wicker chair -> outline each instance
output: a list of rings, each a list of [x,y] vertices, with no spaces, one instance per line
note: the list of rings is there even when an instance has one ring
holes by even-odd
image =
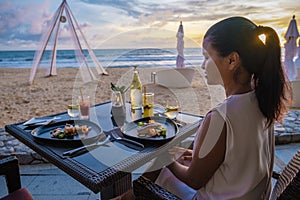
[[[9,156],[11,157],[7,157],[0,160],[0,175],[4,175],[6,180],[7,189],[9,194],[4,197],[3,196],[0,200],[33,200],[33,198],[26,188],[21,188],[21,184],[20,177],[18,161],[16,157],[15,157]]]
[[[298,150],[294,156],[284,169],[280,175],[275,185],[271,195],[271,200],[279,199],[281,200],[285,200],[300,199],[300,150]]]
[[[300,150],[299,150],[290,161],[284,169],[280,175],[274,171],[272,177],[277,179],[276,183],[271,194],[271,200],[293,200],[300,199]],[[135,196],[137,200],[149,199],[156,200],[166,200],[170,199],[171,200],[180,199],[173,194],[142,176],[133,182],[133,187]]]

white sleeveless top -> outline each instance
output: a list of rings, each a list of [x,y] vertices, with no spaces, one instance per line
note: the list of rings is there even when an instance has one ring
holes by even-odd
[[[274,143],[273,126],[267,130],[265,127],[266,120],[259,108],[255,93],[256,92],[252,91],[244,94],[229,96],[224,102],[213,109],[212,112],[216,112],[218,114],[225,120],[227,128],[226,151],[224,161],[207,184],[196,192],[194,199],[213,199],[235,199],[252,200],[267,199],[271,185],[271,171],[273,167],[273,159]]]

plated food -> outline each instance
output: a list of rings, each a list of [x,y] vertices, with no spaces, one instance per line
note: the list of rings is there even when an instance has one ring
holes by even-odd
[[[31,132],[31,134],[34,138],[34,139],[42,141],[56,145],[58,144],[73,145],[82,145],[82,142],[88,143],[93,142],[99,138],[103,133],[103,131],[99,125],[91,121],[87,120],[75,120],[65,120],[59,121],[55,123],[42,126],[38,127]]]
[[[156,120],[151,119],[147,122],[142,121],[138,122],[138,126],[137,131],[139,137],[157,137],[161,136],[165,138],[166,136],[167,129],[160,123],[154,121]]]
[[[178,132],[178,128],[175,122],[172,120],[168,118],[160,116],[151,116],[153,117],[148,117],[139,119],[129,123],[127,123],[122,127],[122,131],[125,136],[134,139],[149,141],[166,141],[171,139],[176,136],[177,132]]]
[[[77,125],[73,126],[72,124],[66,123],[65,127],[63,128],[59,127],[54,129],[50,131],[51,137],[52,138],[64,139],[65,138],[72,138],[77,135],[79,135],[81,139],[84,139],[92,128],[87,126],[88,125],[83,125],[81,126]]]

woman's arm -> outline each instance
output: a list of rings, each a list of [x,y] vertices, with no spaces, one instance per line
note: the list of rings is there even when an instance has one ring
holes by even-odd
[[[226,148],[226,125],[224,120],[219,113],[215,112],[211,112],[207,114],[207,115],[202,125],[199,129],[197,134],[201,134],[197,137],[196,137],[193,156],[191,162],[189,166],[185,166],[176,161],[167,166],[173,173],[176,177],[194,189],[198,189],[205,185],[213,175],[218,168],[224,160]]]

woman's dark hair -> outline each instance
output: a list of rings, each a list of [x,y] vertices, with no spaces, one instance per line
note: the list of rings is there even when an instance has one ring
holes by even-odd
[[[221,21],[212,26],[205,34],[204,39],[218,52],[220,56],[225,57],[233,52],[237,52],[241,58],[242,67],[246,69],[253,78],[253,83],[260,110],[267,119],[267,125],[269,126],[276,120],[281,120],[281,116],[286,110],[285,104],[291,96],[286,96],[288,91],[290,91],[290,86],[287,84],[281,61],[281,51],[279,38],[274,30],[269,27],[256,26],[254,23],[247,19],[242,17],[232,17]],[[259,37],[260,34],[265,34],[265,43]]]

